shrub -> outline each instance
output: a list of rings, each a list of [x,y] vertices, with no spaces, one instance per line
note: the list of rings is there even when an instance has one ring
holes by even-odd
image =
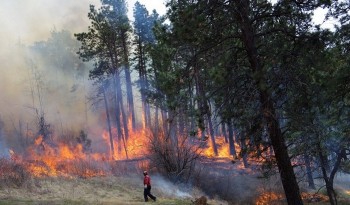
[[[170,180],[174,182],[181,181],[188,181],[195,167],[196,162],[200,157],[200,152],[199,154],[201,144],[193,140],[188,136],[181,136],[171,137],[160,131],[161,132],[153,133],[150,139],[150,144],[149,148],[151,159],[151,165],[159,168],[159,171],[166,175]]]
[[[22,164],[16,162],[5,158],[0,158],[0,187],[11,187],[15,186],[16,187],[20,187],[26,182],[30,179],[30,175]]]

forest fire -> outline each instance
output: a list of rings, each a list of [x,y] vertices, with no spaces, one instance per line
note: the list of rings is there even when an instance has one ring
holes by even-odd
[[[11,150],[10,151],[10,155],[12,160],[23,165],[28,172],[35,177],[60,176],[70,177],[72,176],[87,177],[102,176],[107,174],[106,170],[101,169],[101,165],[105,160],[106,156],[102,154],[92,153],[85,152],[81,144],[71,145],[60,143],[52,145],[43,141],[43,137],[41,136],[35,139],[33,146],[28,147],[24,154],[18,154]]]
[[[229,144],[225,142],[225,138],[222,136],[216,138],[216,143],[218,147],[218,154],[216,157],[214,150],[212,146],[210,146],[204,149],[202,153],[204,156],[209,157],[229,158],[231,154],[230,155]]]
[[[23,153],[17,153],[10,149],[10,155],[12,160],[23,165],[32,176],[39,177],[45,177],[50,176],[55,177],[59,176],[70,177],[78,176],[79,177],[91,177],[109,175],[109,170],[106,165],[112,161],[119,160],[126,160],[138,158],[142,158],[148,154],[149,149],[146,145],[150,139],[146,137],[147,136],[147,130],[143,129],[139,129],[135,131],[129,131],[129,135],[127,139],[117,139],[113,138],[114,150],[111,150],[109,131],[103,131],[102,136],[106,144],[106,149],[110,149],[105,153],[95,153],[90,150],[85,150],[83,143],[61,142],[47,142],[41,135],[33,139],[33,144],[26,149]],[[230,158],[229,147],[227,142],[226,144],[224,137],[217,137],[218,152],[219,154],[215,156],[213,148],[209,145],[200,150],[201,154],[206,157],[215,158]],[[112,135],[116,136],[117,131],[114,127],[112,130]]]
[[[256,200],[255,204],[258,205],[264,205],[279,204],[285,199],[283,194],[279,194],[274,192],[263,192]],[[308,203],[312,203],[323,202],[328,201],[328,197],[324,195],[315,193],[309,193],[303,192],[301,194],[303,201],[307,202]]]
[[[265,192],[261,194],[256,200],[255,205],[268,205],[272,203],[283,199],[283,198],[282,194],[278,194],[273,192]]]
[[[129,131],[129,135],[127,139],[123,138],[122,139],[118,141],[118,140],[114,138],[113,143],[116,146],[113,146],[114,150],[111,150],[111,144],[108,131],[103,131],[102,136],[106,143],[109,147],[109,156],[112,156],[113,161],[114,160],[124,160],[128,159],[139,158],[143,156],[148,153],[148,149],[145,145],[149,139],[145,137],[147,132],[145,129],[141,129],[134,131],[133,132],[131,128]],[[112,130],[112,135],[116,136],[117,131],[114,127]]]

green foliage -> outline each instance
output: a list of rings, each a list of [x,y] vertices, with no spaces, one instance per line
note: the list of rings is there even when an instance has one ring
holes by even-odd
[[[124,61],[123,54],[122,39],[130,29],[129,21],[126,15],[127,9],[126,11],[125,1],[121,0],[113,1],[103,0],[101,8],[97,10],[94,5],[90,5],[90,9],[88,16],[91,21],[91,24],[88,28],[88,32],[74,34],[77,40],[81,42],[81,46],[78,52],[79,56],[85,61],[94,61],[94,69],[90,71],[90,78],[99,80],[116,73],[119,72],[119,67]]]

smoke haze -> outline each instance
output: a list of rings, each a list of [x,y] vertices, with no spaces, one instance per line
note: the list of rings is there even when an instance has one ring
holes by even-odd
[[[61,52],[53,52],[56,56],[48,55],[43,46],[52,43],[53,35],[65,36],[63,30],[68,32],[74,40],[73,34],[87,31],[90,21],[87,16],[90,4],[100,7],[100,0],[81,0],[77,1],[67,0],[5,0],[0,7],[0,23],[1,27],[0,36],[0,116],[5,125],[3,130],[15,130],[22,126],[35,126],[36,112],[42,110],[48,123],[52,125],[55,130],[62,129],[80,129],[88,127],[95,129],[97,135],[102,134],[97,122],[101,121],[97,113],[91,113],[90,105],[86,99],[92,89],[92,82],[88,80],[87,68],[83,74],[79,69],[80,62],[75,62],[74,66],[68,67],[62,63],[71,57]],[[156,9],[161,14],[165,14],[165,7],[162,0],[151,1],[143,0],[140,4],[145,4],[149,11]],[[132,20],[133,6],[137,0],[129,0],[128,5],[128,16]],[[11,138],[7,132],[3,132],[2,138]],[[41,85],[39,93],[37,85]],[[5,139],[1,144],[4,148]],[[76,50],[70,52],[75,55]],[[41,107],[39,97],[42,101]]]
[[[68,59],[60,59],[55,56],[49,56],[58,62],[62,61],[61,69],[56,65],[49,66],[47,59],[43,59],[43,55],[37,55],[41,45],[48,42],[54,33],[61,35],[63,30],[69,32],[71,39],[74,39],[73,34],[86,31],[90,22],[87,17],[90,3],[99,7],[99,0],[81,0],[77,1],[67,0],[55,0],[51,1],[41,0],[6,0],[1,3],[0,10],[0,23],[1,27],[0,36],[0,116],[5,125],[4,130],[11,130],[18,129],[20,122],[25,126],[33,127],[35,122],[36,113],[36,109],[43,109],[47,122],[54,126],[67,129],[81,129],[86,127],[87,123],[93,124],[94,120],[88,112],[86,101],[86,97],[89,91],[91,84],[87,79],[87,71],[78,78],[78,74],[77,67],[70,67],[64,68],[63,61]],[[8,132],[2,132],[2,138],[14,138],[14,136],[9,136]],[[40,106],[39,96],[37,87],[40,83],[40,96],[42,100],[42,106]],[[0,149],[4,148],[5,140],[2,140]],[[60,57],[64,56],[63,53],[57,53]],[[70,52],[74,55],[77,50]],[[64,73],[62,69],[69,71]],[[32,49],[36,46],[36,50]],[[89,118],[85,117],[89,114]],[[35,92],[33,96],[33,89]]]
[[[156,187],[163,192],[169,196],[172,196],[178,198],[193,198],[193,197],[189,192],[190,189],[184,187],[178,186],[180,185],[175,185],[169,181],[165,179],[161,176],[159,175],[155,175],[157,176],[154,176],[152,181],[154,181],[155,187]],[[184,190],[185,191],[181,191],[180,189]]]

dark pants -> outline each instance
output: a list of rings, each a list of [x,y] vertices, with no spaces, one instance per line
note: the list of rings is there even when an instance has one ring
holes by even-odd
[[[153,200],[155,201],[156,199],[156,197],[151,194],[151,186],[148,186],[148,187],[144,189],[144,198],[146,202],[148,201],[148,197],[149,197]]]

